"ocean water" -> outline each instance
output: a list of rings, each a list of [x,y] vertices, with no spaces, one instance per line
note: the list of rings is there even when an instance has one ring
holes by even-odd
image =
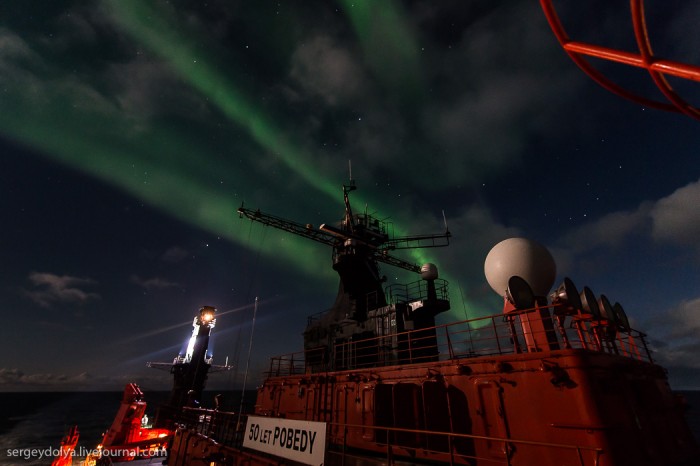
[[[57,448],[67,429],[74,425],[78,425],[80,433],[78,448],[93,449],[100,441],[104,432],[110,425],[119,406],[122,396],[122,392],[94,392],[92,393],[0,393],[0,465],[28,466],[33,465],[50,465],[53,458],[40,457],[40,454],[50,448]],[[689,404],[687,419],[696,439],[700,440],[700,391],[682,392]],[[145,393],[145,399],[148,404],[147,415],[152,419],[155,415],[156,407],[167,400],[168,392]],[[238,409],[240,393],[224,393],[224,409],[229,410]],[[203,395],[202,407],[213,407],[214,391]],[[32,457],[17,456],[16,450],[34,449]],[[253,403],[255,393],[250,391],[246,396],[246,401]]]

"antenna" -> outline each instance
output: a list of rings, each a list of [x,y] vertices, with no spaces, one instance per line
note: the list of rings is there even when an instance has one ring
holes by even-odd
[[[256,316],[258,308],[258,298],[256,295],[253,316],[251,326],[251,332],[249,341],[249,345],[247,359],[241,395],[238,417],[237,430],[240,426],[242,411],[243,409],[246,386],[249,370],[250,361],[253,343],[253,339],[254,333]]]
[[[349,176],[350,184],[354,184],[353,180],[352,171],[352,163],[350,159],[348,161]]]

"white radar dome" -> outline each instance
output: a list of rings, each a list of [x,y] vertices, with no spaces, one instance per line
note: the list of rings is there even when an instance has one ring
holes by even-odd
[[[556,267],[553,257],[545,247],[534,241],[524,238],[509,238],[495,245],[487,255],[484,265],[484,273],[489,284],[494,291],[501,296],[505,296],[509,278],[516,275],[524,279],[530,286],[536,296],[546,296],[550,290],[554,282],[556,274]]]
[[[434,280],[438,278],[438,270],[436,265],[431,263],[427,263],[422,265],[420,270],[421,278],[424,280]]]

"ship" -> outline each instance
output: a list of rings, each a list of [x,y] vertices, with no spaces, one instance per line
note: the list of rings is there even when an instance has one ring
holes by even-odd
[[[580,292],[569,277],[554,288],[556,265],[547,248],[526,238],[509,238],[495,245],[486,257],[484,269],[487,282],[503,300],[503,308],[488,316],[439,325],[435,318],[450,309],[449,287],[434,264],[415,265],[394,256],[393,250],[448,246],[451,235],[447,229],[441,234],[393,237],[385,222],[367,213],[353,213],[349,195],[357,186],[352,182],[342,186],[345,212],[340,222],[314,227],[241,206],[237,211],[244,218],[331,246],[332,268],[340,275],[337,296],[330,309],[309,316],[303,336],[303,351],[272,357],[251,412],[232,412],[190,407],[179,411],[169,446],[167,464],[256,465],[289,464],[329,465],[438,464],[540,466],[690,466],[700,458],[697,444],[684,417],[685,402],[670,389],[665,369],[656,364],[644,333],[632,328],[625,308],[584,286]],[[385,287],[379,262],[415,272],[417,281]]]
[[[151,423],[146,413],[147,405],[143,391],[136,383],[127,383],[123,392],[122,400],[110,428],[102,435],[102,441],[86,457],[82,464],[86,466],[108,465],[124,463],[133,465],[142,462],[149,464],[166,457],[168,446],[172,439],[176,426],[175,421],[182,410],[199,406],[209,373],[228,371],[233,367],[227,364],[223,365],[213,365],[213,357],[208,350],[211,333],[216,324],[216,308],[212,306],[202,306],[192,322],[193,330],[184,353],[178,354],[172,362],[147,362],[148,367],[167,370],[173,375],[173,385],[168,401],[157,409],[155,420]],[[77,426],[71,443],[73,450],[77,441]],[[62,453],[61,458],[71,458],[72,449],[67,455]]]
[[[396,249],[448,246],[451,232],[395,238],[381,219],[353,212],[348,195],[357,188],[353,182],[343,186],[345,213],[339,224],[314,227],[241,206],[238,212],[243,217],[332,247],[332,266],[339,276],[338,294],[330,309],[308,316],[301,352],[272,356],[252,410],[231,412],[203,407],[198,404],[211,362],[206,349],[207,340],[201,337],[196,355],[178,356],[170,367],[175,383],[169,403],[160,410],[156,423],[163,432],[165,460],[143,459],[143,464],[276,465],[286,464],[347,465],[440,464],[531,466],[688,466],[700,463],[700,449],[685,420],[686,401],[669,386],[666,370],[656,363],[644,332],[633,328],[624,307],[584,286],[580,291],[568,276],[555,288],[556,266],[545,246],[525,238],[508,238],[495,245],[486,257],[484,270],[487,282],[503,300],[503,307],[488,316],[441,324],[435,319],[450,310],[449,287],[434,264],[414,265],[393,255]],[[700,82],[700,67],[655,57],[646,25],[643,0],[629,2],[638,53],[571,40],[551,0],[539,0],[556,39],[573,61],[599,85],[618,95],[648,107],[681,113],[700,120],[700,109],[689,104],[672,89],[666,76]],[[589,57],[645,69],[668,102],[659,102],[626,90],[596,70]],[[416,273],[420,278],[407,284],[385,286],[379,262]],[[139,388],[127,386],[121,414],[142,402]],[[128,436],[116,443],[134,447]],[[137,459],[128,455],[110,463]],[[131,432],[140,432],[134,422]]]
[[[72,466],[73,462],[72,461],[75,454],[75,450],[79,437],[79,431],[77,426],[73,426],[68,429],[61,441],[57,454],[51,464],[51,466]]]

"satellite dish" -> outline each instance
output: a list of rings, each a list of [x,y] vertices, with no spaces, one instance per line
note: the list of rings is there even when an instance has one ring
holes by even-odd
[[[616,320],[619,329],[624,332],[628,332],[631,329],[628,317],[625,312],[622,306],[618,301],[613,306],[613,311],[617,318]]]
[[[567,277],[565,277],[563,282],[558,286],[556,290],[549,295],[553,305],[560,304],[566,305],[558,308],[555,312],[567,311],[566,306],[567,305],[575,310],[582,310],[582,305],[579,293],[572,280]]]
[[[583,311],[592,315],[597,319],[601,319],[601,312],[594,294],[591,289],[586,286],[580,294],[580,297]]]
[[[512,276],[508,281],[508,286],[506,290],[506,297],[518,310],[534,308],[535,304],[535,296],[529,284],[522,277],[516,276]]]
[[[607,320],[616,325],[617,324],[617,320],[611,304],[607,297],[603,293],[599,298],[597,302],[602,318]]]
[[[548,250],[537,242],[523,238],[509,238],[495,245],[487,255],[484,265],[484,272],[489,285],[501,297],[508,287],[508,283],[511,277],[517,276],[525,280],[533,292],[535,296],[546,296],[553,285],[556,273],[556,266],[553,258]]]

